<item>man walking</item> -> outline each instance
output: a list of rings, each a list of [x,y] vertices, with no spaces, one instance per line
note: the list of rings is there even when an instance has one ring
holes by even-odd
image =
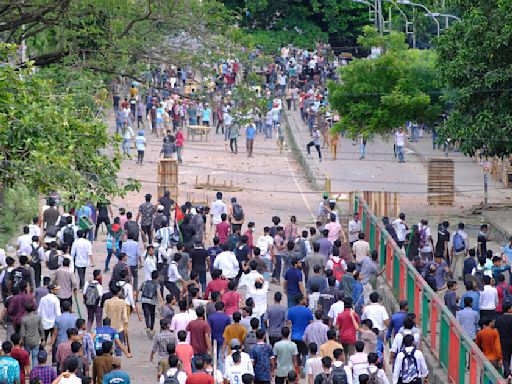
[[[145,202],[139,206],[139,209],[135,221],[140,222],[142,233],[145,235],[144,242],[150,245],[152,244],[153,235],[152,230],[153,217],[156,212],[156,208],[151,202],[152,194],[145,194]]]
[[[78,229],[77,234],[78,239],[74,241],[71,250],[71,256],[75,261],[75,266],[77,270],[79,278],[79,287],[81,291],[84,286],[85,282],[85,278],[86,268],[90,265],[94,268],[94,262],[92,254],[92,246],[91,242],[87,238],[87,232]]]

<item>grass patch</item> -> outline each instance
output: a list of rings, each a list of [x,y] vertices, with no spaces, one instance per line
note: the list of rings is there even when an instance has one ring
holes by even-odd
[[[4,247],[16,236],[20,233],[20,228],[23,224],[27,224],[31,222],[33,216],[38,215],[38,201],[37,194],[22,185],[16,185],[12,188],[10,188],[5,191],[4,201],[0,208],[0,247]]]

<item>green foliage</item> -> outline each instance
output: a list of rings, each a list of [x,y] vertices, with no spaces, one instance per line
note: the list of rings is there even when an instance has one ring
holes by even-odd
[[[461,151],[469,155],[474,155],[476,151],[484,149],[486,155],[506,156],[512,153],[512,73],[512,45],[512,2],[503,0],[469,1],[458,0],[458,4],[465,12],[462,23],[456,23],[439,39],[437,49],[439,57],[437,67],[449,86],[457,90],[450,101],[452,108],[445,126],[440,130],[441,139],[459,140]]]
[[[306,32],[298,33],[295,31],[281,31],[255,30],[246,34],[243,41],[244,45],[253,46],[259,46],[266,52],[277,52],[280,47],[291,44],[295,46],[306,48],[314,48],[316,43],[319,41],[327,41],[327,34],[321,31],[319,28],[311,24],[307,26]]]
[[[340,69],[340,83],[329,83],[329,98],[333,108],[340,113],[341,119],[334,129],[347,130],[353,134],[361,133],[366,136],[389,133],[409,120],[418,121],[432,121],[442,111],[441,84],[437,76],[435,55],[434,51],[424,51],[408,49],[401,42],[404,38],[403,34],[394,33],[382,39],[377,35],[368,30],[361,42],[365,44],[373,44],[377,42],[387,48],[384,54],[374,59],[357,59],[351,64]]]
[[[43,73],[32,73],[32,65],[28,64],[22,69],[8,64],[0,67],[0,160],[3,166],[0,175],[0,184],[5,188],[13,187],[17,183],[21,183],[32,191],[44,194],[57,190],[67,199],[72,197],[78,203],[90,200],[94,202],[112,198],[138,187],[137,183],[128,182],[124,187],[117,184],[116,175],[120,166],[120,157],[115,138],[110,137],[103,122],[93,114],[87,106],[76,104],[74,96],[66,93],[60,94],[55,92],[55,83],[42,77]],[[8,44],[0,44],[0,61],[4,62],[15,53],[16,47]]]
[[[12,188],[6,189],[3,193],[3,202],[0,206],[0,248],[3,248],[6,243],[12,238],[19,229],[22,224],[31,222],[32,217],[37,215],[38,200],[36,194],[24,185],[16,184]]]

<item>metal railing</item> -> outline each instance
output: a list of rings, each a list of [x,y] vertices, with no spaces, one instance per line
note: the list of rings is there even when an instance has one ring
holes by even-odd
[[[493,366],[476,345],[465,333],[458,322],[437,294],[432,290],[410,262],[403,254],[377,217],[372,212],[360,194],[355,192],[354,205],[354,212],[358,212],[362,220],[362,228],[369,241],[371,249],[379,250],[379,262],[381,267],[385,267],[385,279],[391,289],[396,300],[407,300],[409,304],[409,311],[415,313],[417,324],[420,328],[423,345],[428,347],[437,360],[440,367],[446,371],[450,383],[461,384],[506,384],[507,382]]]

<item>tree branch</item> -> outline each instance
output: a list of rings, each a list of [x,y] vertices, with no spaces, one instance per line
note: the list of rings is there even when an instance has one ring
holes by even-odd
[[[140,18],[134,19],[128,23],[124,30],[119,37],[119,38],[123,38],[127,36],[130,31],[137,22],[140,22],[146,20],[150,17],[152,13],[151,6],[151,0],[148,0],[148,10],[145,15]]]

